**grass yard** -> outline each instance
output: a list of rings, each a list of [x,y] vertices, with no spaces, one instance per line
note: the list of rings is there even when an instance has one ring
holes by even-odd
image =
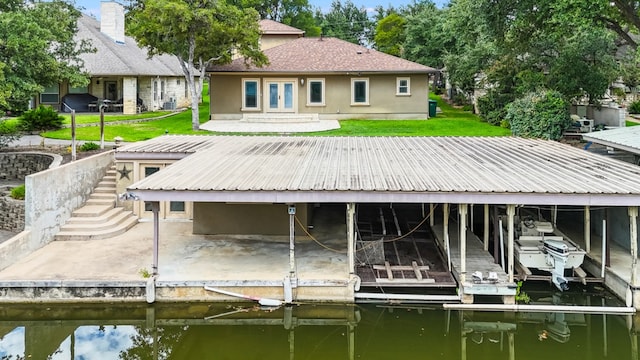
[[[426,120],[345,120],[340,122],[342,128],[329,131],[313,133],[302,133],[298,135],[321,136],[506,136],[510,135],[510,130],[482,122],[476,115],[452,107],[439,97],[432,94],[432,98],[438,100],[438,105],[442,111],[434,118]],[[105,139],[109,141],[118,135],[128,142],[145,140],[165,134],[207,134],[211,135],[222,134],[205,131],[191,131],[191,112],[189,110],[161,119],[138,123],[105,125]],[[76,129],[77,139],[83,140],[96,141],[100,139],[99,127],[82,127]],[[41,134],[47,138],[63,139],[71,139],[71,129],[62,129]],[[200,107],[200,123],[207,122],[209,109],[209,100],[206,96]],[[79,123],[99,122],[99,115],[83,115],[75,120]],[[105,121],[113,121],[137,118],[130,116],[108,116],[109,120],[105,116]]]
[[[127,115],[119,114],[105,113],[104,119],[105,123],[110,122],[125,120],[146,119],[158,117],[172,113],[169,111],[154,111],[152,112],[146,112],[138,114]],[[76,124],[83,124],[100,123],[100,117],[99,113],[83,113],[79,114],[76,114]],[[64,118],[63,124],[71,125],[71,114],[65,113],[60,113]]]

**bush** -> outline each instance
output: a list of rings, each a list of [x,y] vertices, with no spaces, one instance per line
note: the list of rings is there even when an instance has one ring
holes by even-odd
[[[562,136],[564,131],[571,125],[571,121],[569,113],[569,105],[559,92],[551,90],[545,90],[526,94],[523,98],[517,99],[507,106],[506,120],[508,120],[513,134],[520,137],[541,138],[555,140],[559,140]]]
[[[17,187],[11,189],[11,197],[14,199],[20,200],[24,200],[25,196],[25,185],[21,185]]]
[[[8,144],[19,138],[19,136],[16,127],[12,124],[5,120],[5,121],[0,120],[0,148],[8,146]]]
[[[97,150],[101,147],[99,145],[93,142],[84,142],[79,148],[79,150],[84,152],[87,151]]]
[[[640,114],[640,101],[633,101],[629,106],[628,110],[630,114]]]
[[[507,105],[514,100],[513,94],[502,94],[495,90],[491,90],[484,96],[478,98],[478,109],[481,119],[492,125],[500,125],[505,118]]]
[[[59,115],[57,112],[50,107],[41,105],[34,109],[27,111],[20,116],[20,126],[23,130],[31,132],[36,131],[54,130],[62,128],[64,117]]]

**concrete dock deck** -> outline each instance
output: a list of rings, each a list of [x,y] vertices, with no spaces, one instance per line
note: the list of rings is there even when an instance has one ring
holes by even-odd
[[[42,301],[91,301],[113,298],[119,300],[144,301],[148,279],[142,274],[152,271],[153,227],[151,222],[140,222],[124,234],[107,239],[86,241],[54,241],[0,272],[0,289],[3,293],[2,301]],[[164,222],[160,224],[159,274],[155,280],[158,300],[209,300],[216,301],[233,300],[227,296],[204,291],[203,286],[208,285],[254,296],[283,298],[283,280],[289,273],[289,239],[265,238],[226,238],[222,236],[192,235],[192,222]],[[329,251],[306,237],[296,237],[295,255],[299,299],[336,300],[348,297],[349,272],[344,235],[340,238],[332,238],[328,233],[317,237],[323,244],[340,252]],[[312,289],[319,286],[323,287],[322,293]],[[110,294],[108,288],[119,289]],[[309,287],[304,294],[301,287]]]

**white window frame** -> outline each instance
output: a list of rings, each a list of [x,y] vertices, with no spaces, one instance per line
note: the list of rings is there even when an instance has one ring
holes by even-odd
[[[370,87],[369,78],[352,78],[351,81],[351,105],[354,106],[368,106],[369,104],[370,96],[369,98],[370,92]],[[366,88],[365,95],[366,98],[364,102],[356,102],[355,99],[355,84],[358,82],[363,82],[366,84]]]
[[[310,79],[312,78],[308,79],[307,80],[307,106],[324,106],[326,105],[325,100],[325,93],[326,95],[325,86],[325,79],[323,78],[316,78]],[[321,102],[312,102],[311,99],[311,84],[313,83],[321,83]]]
[[[410,96],[411,94],[410,78],[408,77],[398,77],[396,83],[396,96]],[[406,92],[401,92],[401,83],[402,81],[406,81]]]
[[[254,78],[242,78],[242,97],[241,101],[242,103],[241,111],[260,111],[261,102],[260,89],[260,79]],[[256,107],[246,107],[246,82],[252,82],[256,83]]]

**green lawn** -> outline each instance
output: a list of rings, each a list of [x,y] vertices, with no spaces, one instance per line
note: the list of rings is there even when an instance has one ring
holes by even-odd
[[[510,135],[510,130],[488,124],[481,121],[476,115],[452,107],[437,96],[431,96],[436,99],[442,111],[434,118],[426,120],[345,120],[340,122],[342,128],[334,130],[314,133],[301,133],[296,135],[327,136],[506,136]],[[166,133],[173,134],[222,134],[203,131],[196,132],[191,129],[191,111],[187,111],[162,119],[138,123],[111,125],[105,125],[105,139],[110,140],[117,136],[123,137],[124,141],[131,142],[149,139]],[[84,127],[76,129],[77,139],[95,141],[100,140],[99,127]],[[70,129],[63,129],[47,132],[41,135],[49,138],[64,139],[71,139]],[[209,109],[208,98],[204,97],[204,101],[200,106],[200,123],[207,121]],[[88,115],[81,123],[89,123],[92,115]]]
[[[104,120],[106,122],[111,122],[125,120],[146,119],[158,117],[172,113],[169,111],[154,111],[152,112],[146,112],[138,114],[128,115],[119,114],[105,113]],[[81,124],[100,123],[100,117],[99,113],[84,113],[80,114],[76,114],[76,124]],[[71,114],[65,113],[61,114],[64,118],[63,124],[71,125]]]

